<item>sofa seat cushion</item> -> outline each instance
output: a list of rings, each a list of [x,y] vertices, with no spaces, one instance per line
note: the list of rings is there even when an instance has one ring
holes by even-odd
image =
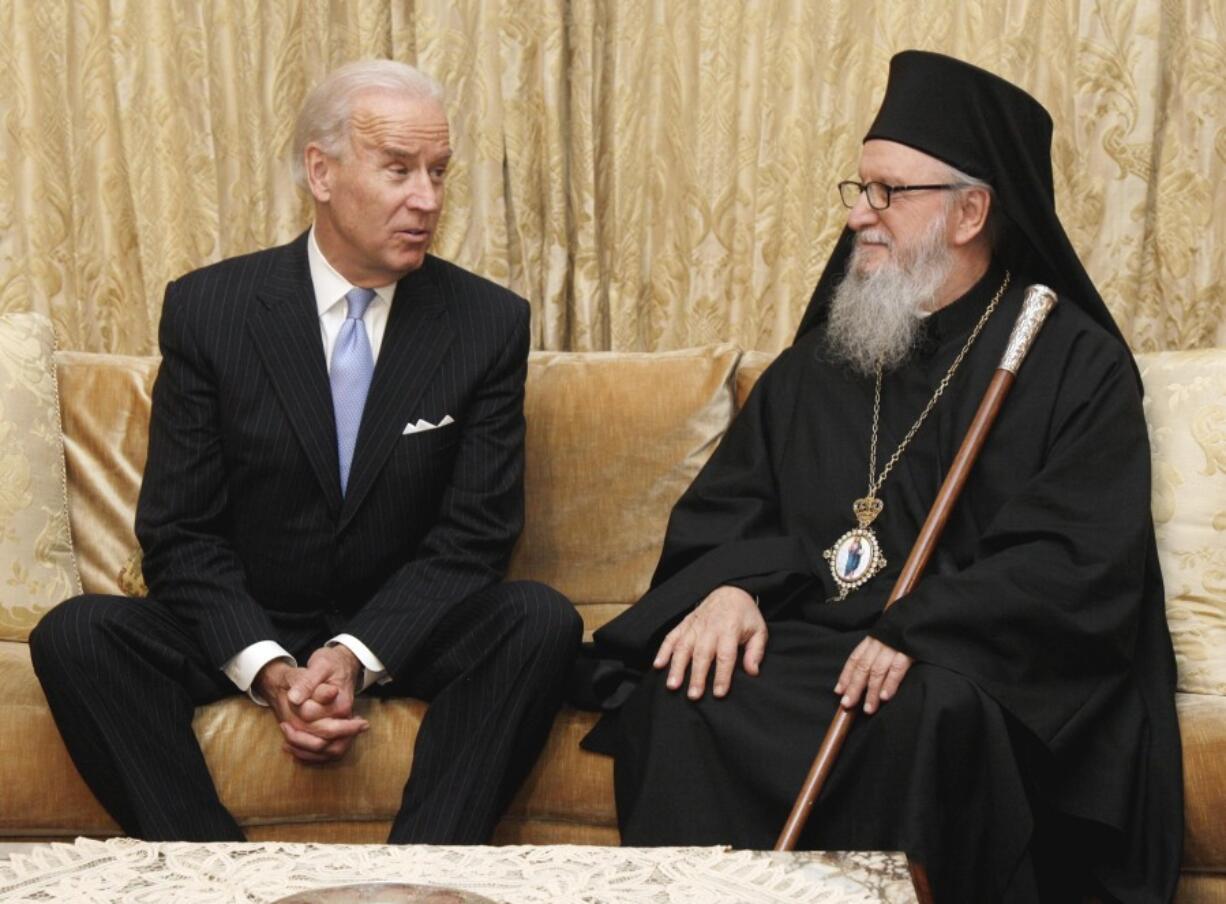
[[[372,725],[341,761],[323,766],[305,766],[281,751],[281,736],[270,713],[238,695],[198,709],[193,725],[222,800],[245,829],[278,824],[304,824],[349,821],[367,824],[369,831],[355,841],[383,842],[399,805],[412,763],[413,744],[427,705],[417,699],[359,699],[356,709]],[[543,827],[581,825],[611,833],[604,841],[616,841],[616,817],[612,791],[612,761],[580,749],[578,742],[595,721],[591,715],[566,708],[555,722],[544,752],[506,814],[498,834],[500,842],[529,842]],[[602,832],[587,832],[582,837],[593,838]],[[551,832],[549,840],[561,840]]]
[[[299,765],[281,752],[279,735],[271,715],[240,696],[200,708],[193,723],[223,800],[232,808],[251,839],[377,842],[385,839],[412,761],[412,744],[426,706],[417,700],[360,700],[359,709],[371,722],[371,728],[342,762],[321,768]],[[0,682],[8,691],[0,701],[0,725],[22,726],[22,730],[0,732],[0,787],[5,788],[5,806],[0,808],[0,835],[11,837],[109,835],[119,831],[82,782],[64,748],[32,668],[26,643],[0,641]],[[577,742],[593,726],[595,715],[566,708],[558,717],[540,760],[521,788],[495,835],[502,843],[617,843],[611,759],[581,750]],[[1180,694],[1178,698],[1186,787],[1185,868],[1226,875],[1226,821],[1221,819],[1221,804],[1226,798],[1226,697]]]
[[[540,758],[507,811],[495,835],[498,843],[552,843],[619,844],[613,784],[613,758],[580,749],[579,743],[597,722],[598,714],[564,707],[557,717]]]
[[[358,710],[372,725],[341,762],[324,766],[303,766],[281,751],[281,737],[272,715],[240,695],[198,709],[193,725],[221,797],[253,839],[265,837],[382,842],[397,809],[412,760],[413,742],[427,706],[417,699],[359,699]],[[7,691],[0,703],[0,724],[23,728],[0,732],[0,787],[4,787],[5,805],[0,808],[0,836],[114,835],[120,831],[84,785],[64,748],[30,662],[26,643],[0,641],[0,681]],[[562,829],[550,839],[616,842],[611,760],[579,749],[578,741],[594,721],[590,714],[567,710],[556,721],[544,755],[512,804],[499,834],[502,839],[527,841],[556,825]],[[299,835],[259,830],[279,823],[300,827]],[[585,827],[566,835],[566,826]]]
[[[283,740],[272,713],[241,694],[197,709],[193,726],[221,799],[242,826],[345,818],[362,821],[390,819],[398,805],[403,784],[411,765],[412,744],[425,712],[425,704],[416,700],[359,699],[355,709],[372,724],[341,761],[318,766],[302,764],[281,750]]]
[[[28,643],[0,640],[0,686],[6,690],[0,700],[0,751],[0,787],[4,802],[0,809],[0,834],[7,836],[41,836],[70,837],[80,834],[116,834],[119,829],[97,802],[79,776],[63,744],[31,664]]]
[[[1226,875],[1226,747],[1226,697],[1214,695],[1184,694],[1177,694],[1177,708],[1182,739],[1185,789],[1185,846],[1183,856],[1184,868]]]

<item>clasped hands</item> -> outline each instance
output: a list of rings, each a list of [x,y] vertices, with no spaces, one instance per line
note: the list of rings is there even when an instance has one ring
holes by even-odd
[[[722,699],[729,691],[739,651],[743,647],[742,666],[748,675],[757,676],[764,656],[769,633],[766,623],[752,597],[739,587],[719,586],[666,635],[653,662],[655,669],[668,669],[666,685],[670,690],[677,690],[687,683],[687,697],[695,701],[702,697],[713,664],[712,694]],[[912,661],[911,657],[871,637],[865,637],[848,657],[834,688],[834,693],[842,695],[839,705],[848,710],[856,708],[863,698],[863,712],[870,714],[895,695]]]
[[[266,664],[257,675],[254,683],[256,692],[267,702],[277,719],[284,739],[283,749],[304,763],[324,763],[338,759],[345,754],[356,737],[370,727],[366,720],[352,714],[361,667],[353,653],[341,644],[316,649],[305,667],[296,667],[282,660],[274,660]]]

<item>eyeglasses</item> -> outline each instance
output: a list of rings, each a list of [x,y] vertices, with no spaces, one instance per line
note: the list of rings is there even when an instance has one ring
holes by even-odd
[[[848,208],[854,208],[861,193],[866,195],[870,208],[880,211],[889,208],[894,193],[928,190],[951,190],[967,187],[967,183],[927,184],[917,185],[890,185],[877,181],[871,181],[867,183],[851,180],[838,182],[838,188],[843,205]]]

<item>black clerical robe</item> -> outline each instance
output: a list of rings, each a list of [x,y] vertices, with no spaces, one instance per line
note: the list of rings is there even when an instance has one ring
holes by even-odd
[[[597,633],[597,651],[646,675],[595,735],[615,751],[619,816],[626,844],[725,843],[760,849],[772,845],[838,702],[832,687],[846,658],[867,632],[916,659],[897,696],[872,716],[861,715],[810,821],[802,847],[904,850],[927,866],[939,901],[1054,900],[1081,884],[1129,901],[1169,900],[1178,872],[1182,834],[1180,746],[1174,708],[1175,673],[1150,515],[1150,460],[1137,375],[1128,351],[1071,302],[1057,305],[1029,355],[920,584],[885,615],[881,610],[1002,354],[1023,298],[1025,281],[1015,274],[1012,285],[945,393],[881,488],[884,510],[873,525],[889,565],[842,602],[821,553],[854,524],[852,501],[866,494],[874,383],[827,361],[818,328],[784,351],[764,374],[719,448],[672,513],[653,588],[638,604]],[[666,630],[721,583],[737,585],[759,596],[771,633],[760,677],[737,670],[728,698],[692,703],[668,690],[648,664]],[[967,296],[927,319],[918,353],[883,380],[878,468],[899,444],[962,346],[1003,276],[993,268]]]

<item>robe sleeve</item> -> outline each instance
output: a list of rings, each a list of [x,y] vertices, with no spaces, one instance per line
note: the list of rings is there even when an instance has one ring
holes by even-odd
[[[1131,667],[1144,607],[1163,605],[1151,569],[1150,458],[1139,390],[1126,354],[1113,348],[1078,348],[1077,377],[1060,381],[1045,454],[1036,472],[1002,503],[978,537],[966,567],[924,577],[915,590],[882,615],[870,634],[915,658],[961,673],[986,690],[1051,749],[1063,733],[1075,733],[1076,722],[1107,706]]]
[[[650,585],[655,588],[712,550],[732,542],[774,535],[780,531],[776,471],[772,457],[772,440],[769,429],[773,401],[770,387],[779,382],[781,373],[787,369],[789,353],[785,352],[762,375],[716,450],[671,512],[660,559]]]

